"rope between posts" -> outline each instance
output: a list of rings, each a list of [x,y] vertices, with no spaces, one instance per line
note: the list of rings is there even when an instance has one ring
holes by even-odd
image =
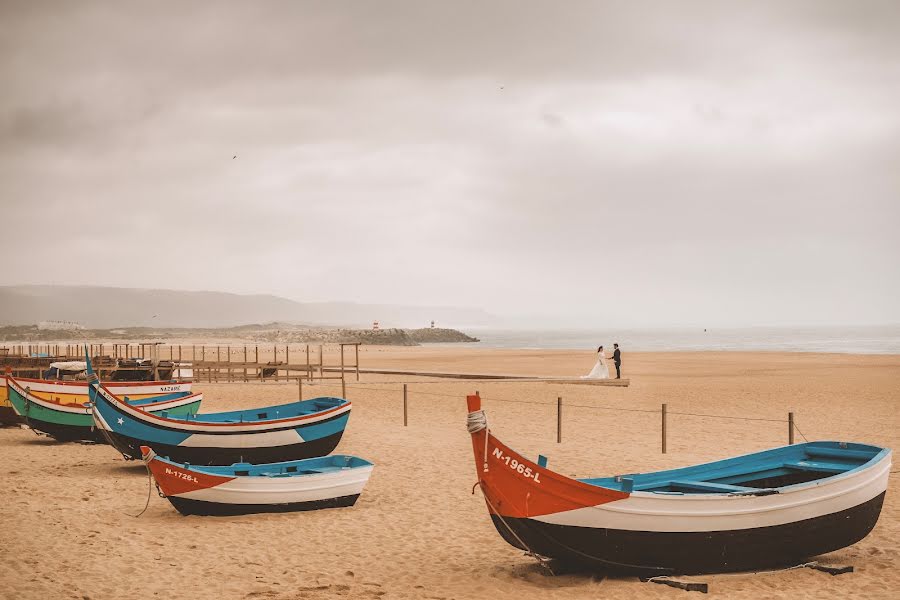
[[[804,440],[804,442],[808,442],[809,441],[803,433],[799,428],[796,423],[796,418],[793,423],[793,426]]]
[[[668,415],[690,416],[704,418],[764,422],[785,423],[786,419],[747,417],[676,411],[667,411]],[[660,409],[643,409],[566,403],[566,408],[580,408],[602,410],[616,412],[627,412],[660,414]],[[553,406],[552,403],[521,400],[491,396],[483,396],[483,400],[541,406]],[[431,392],[416,390],[415,394],[458,399],[458,394]],[[364,387],[356,383],[348,382],[344,385],[355,387],[353,389],[379,392],[394,391],[377,388]],[[338,381],[330,382],[309,383],[310,386],[319,385],[338,385]],[[370,385],[408,383],[410,382],[366,382]],[[417,385],[421,383],[447,383],[445,382],[412,382]],[[806,439],[795,423],[795,427],[805,441]]]
[[[783,423],[788,421],[784,419],[758,418],[722,415],[714,415],[710,414],[694,413],[671,411],[667,411],[667,414],[672,415],[693,416],[698,417],[713,418],[737,420],[773,422]]]

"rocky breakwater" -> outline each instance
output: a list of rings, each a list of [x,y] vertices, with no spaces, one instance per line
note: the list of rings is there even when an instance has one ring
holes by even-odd
[[[416,346],[422,343],[446,343],[475,342],[479,340],[456,330],[431,328],[419,329],[388,328],[375,330],[367,329],[350,329],[338,328],[332,329],[312,328],[310,329],[291,329],[260,331],[251,336],[253,341],[273,343],[320,343],[324,344],[345,343],[357,343],[369,345]]]

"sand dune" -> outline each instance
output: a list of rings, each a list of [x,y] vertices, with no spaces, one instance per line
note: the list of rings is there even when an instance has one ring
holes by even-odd
[[[900,447],[900,356],[870,356],[760,353],[626,354],[625,373],[633,383],[628,389],[532,383],[421,381],[409,383],[409,427],[403,428],[401,387],[394,376],[366,376],[347,390],[355,408],[338,452],[363,456],[377,465],[369,484],[355,507],[317,512],[220,518],[182,517],[153,490],[146,513],[135,519],[148,498],[148,480],[143,465],[125,461],[109,447],[56,443],[21,429],[0,430],[0,596],[7,598],[225,598],[271,599],[320,598],[586,598],[590,597],[683,598],[686,592],[622,577],[574,574],[549,577],[534,561],[501,541],[490,522],[480,493],[470,493],[476,479],[465,422],[465,394],[479,388],[492,429],[506,442],[526,454],[549,454],[551,467],[576,477],[669,468],[785,444],[788,430],[783,422],[726,420],[679,414],[670,416],[669,454],[661,455],[659,415],[652,412],[625,412],[619,409],[654,410],[664,401],[672,412],[782,419],[792,410],[806,438],[862,441],[892,447]],[[737,598],[892,597],[900,585],[900,511],[897,474],[893,475],[880,523],[865,541],[818,559],[825,564],[854,565],[856,572],[836,577],[806,569],[756,575],[744,574],[682,578],[709,583],[712,595]],[[363,366],[575,375],[589,371],[594,357],[590,352],[485,350],[434,348],[363,348]],[[204,411],[273,404],[297,398],[295,384],[197,384],[206,394]],[[556,444],[556,396],[564,397],[563,444]],[[339,393],[339,385],[304,387],[305,397]]]

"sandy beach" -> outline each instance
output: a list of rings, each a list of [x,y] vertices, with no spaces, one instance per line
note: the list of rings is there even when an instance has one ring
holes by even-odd
[[[480,493],[471,494],[476,479],[466,421],[465,395],[479,389],[492,430],[504,441],[527,455],[548,454],[551,468],[578,477],[672,468],[787,444],[787,412],[795,412],[798,429],[806,439],[857,441],[895,448],[900,447],[900,356],[768,353],[632,353],[625,350],[623,374],[632,381],[627,389],[551,383],[474,382],[409,378],[409,427],[403,427],[402,381],[396,376],[365,375],[347,385],[354,412],[337,453],[359,455],[377,464],[371,480],[355,507],[302,513],[232,517],[183,517],[153,489],[146,512],[138,518],[150,491],[144,465],[123,460],[110,446],[61,444],[19,428],[0,430],[0,598],[245,598],[249,599],[356,598],[684,598],[687,592],[626,577],[577,574],[550,576],[533,560],[505,543],[494,530]],[[894,473],[879,523],[868,537],[854,546],[817,558],[824,565],[853,565],[856,572],[835,577],[808,568],[766,573],[684,577],[680,580],[708,582],[711,596],[738,598],[894,598],[900,582],[900,474]],[[499,350],[441,347],[404,348],[362,347],[360,361],[364,367],[575,376],[589,372],[595,356],[590,351]],[[206,395],[202,412],[275,404],[297,399],[296,383],[195,384]],[[667,455],[660,452],[660,417],[657,411],[664,402],[670,411]],[[304,398],[341,393],[340,382],[304,387]],[[556,444],[556,397],[563,397],[562,444]],[[696,415],[754,418],[746,420]]]

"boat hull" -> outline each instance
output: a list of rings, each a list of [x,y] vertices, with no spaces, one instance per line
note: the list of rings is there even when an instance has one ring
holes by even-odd
[[[87,381],[62,381],[28,378],[15,378],[16,382],[23,387],[27,387],[33,395],[39,398],[65,405],[82,405],[90,400]],[[127,397],[133,401],[164,395],[176,393],[189,393],[192,389],[192,382],[140,381],[126,382],[110,382],[107,386],[113,393],[121,397]],[[4,399],[8,403],[6,377],[2,376],[0,380],[0,406],[4,405]]]
[[[50,401],[31,393],[30,386],[26,390],[23,381],[10,379],[5,386],[13,408],[28,426],[35,430],[51,436],[60,441],[68,441],[85,440],[103,443],[107,441],[105,437],[95,426],[91,409],[80,404],[66,404]],[[202,401],[202,395],[179,398],[141,404],[139,409],[151,412],[164,412],[168,414],[184,416],[197,413]]]
[[[4,401],[0,400],[0,426],[10,426],[24,423],[24,421],[16,412],[8,400]]]
[[[220,516],[229,516],[262,513],[298,512],[334,508],[350,507],[355,504],[360,494],[320,500],[272,504],[227,504],[170,496],[166,497],[176,510],[183,515]]]
[[[806,520],[773,526],[726,531],[669,532],[620,530],[559,525],[528,518],[491,516],[496,529],[507,542],[520,549],[589,569],[644,575],[679,574],[697,574],[749,570],[797,564],[811,557],[849,546],[864,538],[876,526],[885,496],[884,492],[870,500],[852,508]]]
[[[223,447],[183,446],[168,444],[151,440],[144,440],[131,437],[112,431],[107,431],[109,442],[127,458],[136,460],[142,457],[140,446],[149,446],[159,455],[177,462],[199,465],[228,465],[240,462],[258,464],[310,458],[328,455],[337,448],[343,434],[343,427],[337,432],[321,438],[292,444],[273,446]]]
[[[478,396],[469,396],[469,425],[480,486],[493,524],[504,539],[517,548],[579,567],[644,575],[695,574],[748,570],[790,565],[857,543],[875,528],[885,498],[891,466],[891,450],[863,444],[822,441],[787,446],[715,462],[659,472],[575,480],[548,469],[545,461],[534,463],[504,444],[488,431]]]
[[[294,460],[322,456],[334,450],[339,442],[349,419],[351,403],[345,399],[331,398],[314,399],[285,405],[225,413],[204,414],[191,419],[173,418],[163,413],[152,415],[124,403],[96,380],[91,383],[90,395],[94,408],[92,415],[97,427],[107,432],[111,443],[128,459],[138,459],[142,457],[141,446],[149,446],[158,456],[169,457],[172,461],[200,465],[230,465],[236,462],[267,463]]]
[[[228,515],[316,510],[352,506],[362,492],[374,468],[373,464],[357,457],[337,455],[317,458],[254,465],[242,463],[219,467],[211,466],[199,467],[159,457],[153,450],[145,446],[140,451],[160,490],[178,511],[186,515]]]

